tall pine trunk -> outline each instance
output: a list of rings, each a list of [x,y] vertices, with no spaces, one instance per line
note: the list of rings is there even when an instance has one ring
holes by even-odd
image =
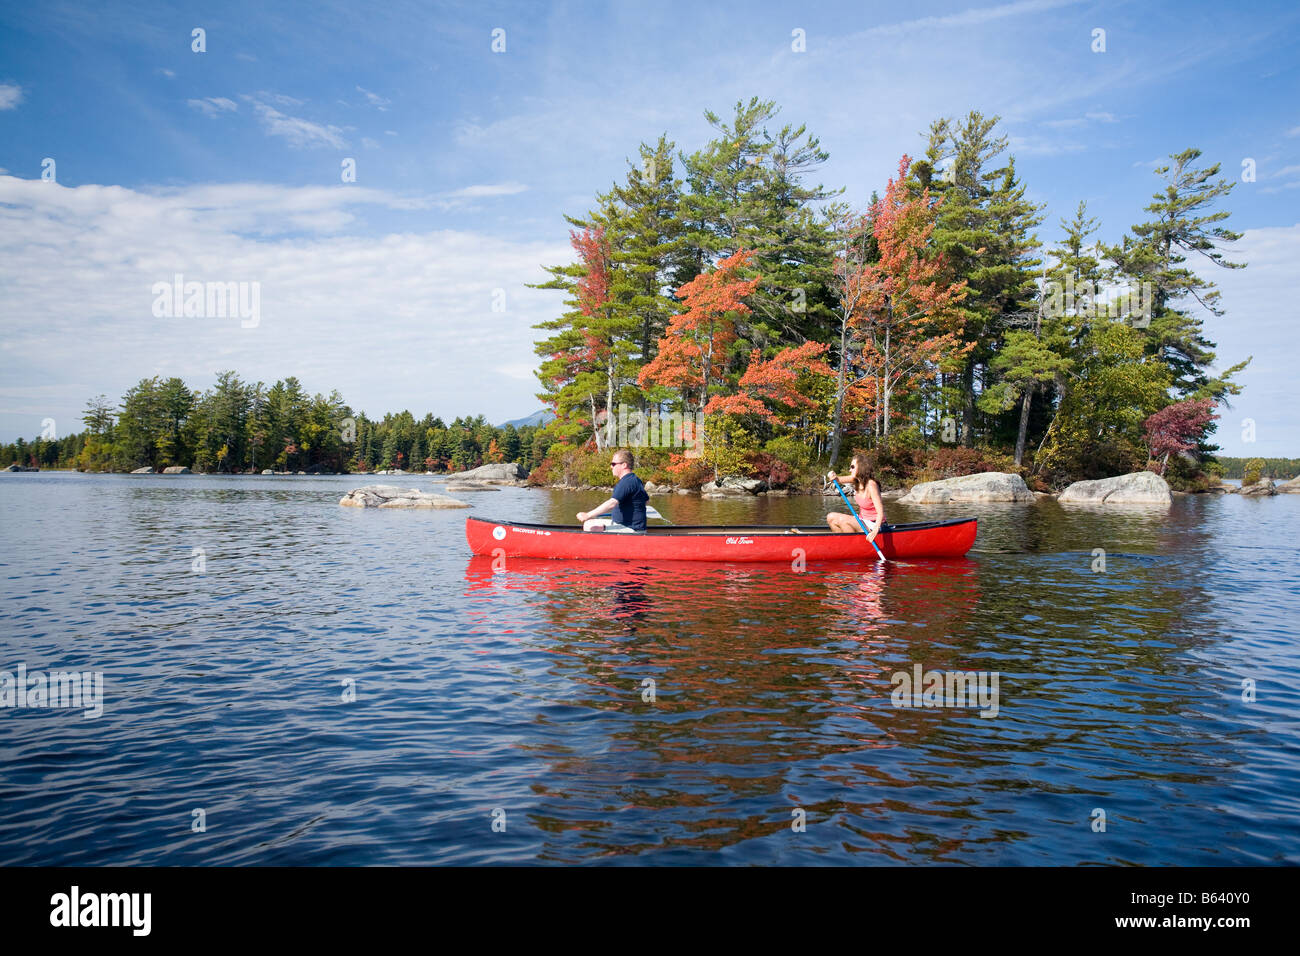
[[[1026,442],[1027,430],[1030,414],[1030,409],[1033,395],[1036,388],[1036,382],[1030,382],[1022,398],[1022,406],[1017,441],[1015,451],[1015,465],[1018,467],[1022,465]]]
[[[840,451],[843,404],[845,389],[845,368],[847,359],[848,319],[846,315],[841,321],[841,333],[839,353],[839,364],[835,394],[835,402],[831,421],[830,468],[834,468]]]
[[[607,365],[607,384],[606,407],[607,416],[606,423],[606,437],[605,448],[614,448],[616,433],[615,413],[613,405],[614,397],[614,364],[612,352]]]
[[[974,415],[974,384],[975,364],[972,358],[966,364],[963,370],[962,380],[963,388],[963,426],[960,438],[962,447],[969,448],[973,447]]]
[[[597,450],[601,450],[605,447],[602,442],[602,434],[601,429],[596,425],[597,413],[594,393],[589,393],[589,401],[592,415],[593,435]]]

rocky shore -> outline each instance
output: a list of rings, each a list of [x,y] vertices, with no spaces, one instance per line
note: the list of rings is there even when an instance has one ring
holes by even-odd
[[[469,504],[450,497],[417,489],[403,489],[388,485],[370,485],[351,491],[339,501],[341,506],[352,507],[444,509],[469,508]]]

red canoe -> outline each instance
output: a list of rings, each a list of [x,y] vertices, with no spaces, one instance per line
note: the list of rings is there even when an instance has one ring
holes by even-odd
[[[877,556],[863,534],[833,533],[823,526],[791,528],[775,526],[651,526],[644,534],[585,532],[578,527],[496,521],[471,517],[466,520],[466,536],[472,552],[477,555],[563,559],[626,559],[761,562],[787,562],[802,555],[805,560],[875,560]],[[976,518],[885,526],[875,541],[887,558],[951,558],[964,556],[975,541],[977,522]]]

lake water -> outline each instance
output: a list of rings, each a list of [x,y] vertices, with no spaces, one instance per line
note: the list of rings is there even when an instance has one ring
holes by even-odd
[[[466,514],[568,524],[602,496],[522,489],[463,494],[473,511],[379,511],[338,507],[339,497],[368,478],[146,476],[0,475],[3,517],[1,670],[102,672],[102,712],[17,706],[0,710],[0,864],[436,864],[441,863],[1300,864],[1300,663],[1295,622],[1300,615],[1300,498],[1178,497],[1170,510],[1067,510],[1049,500],[1027,505],[888,507],[891,522],[975,514],[981,522],[975,549],[965,561],[787,566],[516,562],[502,571],[470,555],[463,534]],[[652,502],[675,523],[818,523],[834,501],[805,497],[718,501],[671,495]],[[997,708],[893,706],[894,674],[935,671],[997,674]],[[371,480],[436,490],[429,477],[387,477]]]

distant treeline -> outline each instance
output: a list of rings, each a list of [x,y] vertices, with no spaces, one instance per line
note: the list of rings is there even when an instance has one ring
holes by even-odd
[[[189,389],[180,378],[142,380],[114,406],[102,395],[88,402],[81,420],[86,430],[61,437],[52,435],[0,445],[0,467],[16,465],[118,472],[149,466],[158,469],[177,465],[208,473],[255,473],[261,470],[323,472],[362,472],[396,468],[414,471],[460,471],[488,463],[516,462],[531,470],[545,455],[553,437],[532,426],[497,428],[480,416],[457,418],[449,424],[430,413],[418,420],[407,410],[375,420],[347,405],[337,391],[309,396],[294,376],[271,385],[242,382],[233,370],[218,374],[216,386],[202,393]]]
[[[1215,457],[1224,469],[1224,477],[1242,479],[1248,464],[1254,466],[1263,476],[1275,479],[1288,479],[1300,474],[1300,458],[1251,458],[1228,457],[1220,455]]]

